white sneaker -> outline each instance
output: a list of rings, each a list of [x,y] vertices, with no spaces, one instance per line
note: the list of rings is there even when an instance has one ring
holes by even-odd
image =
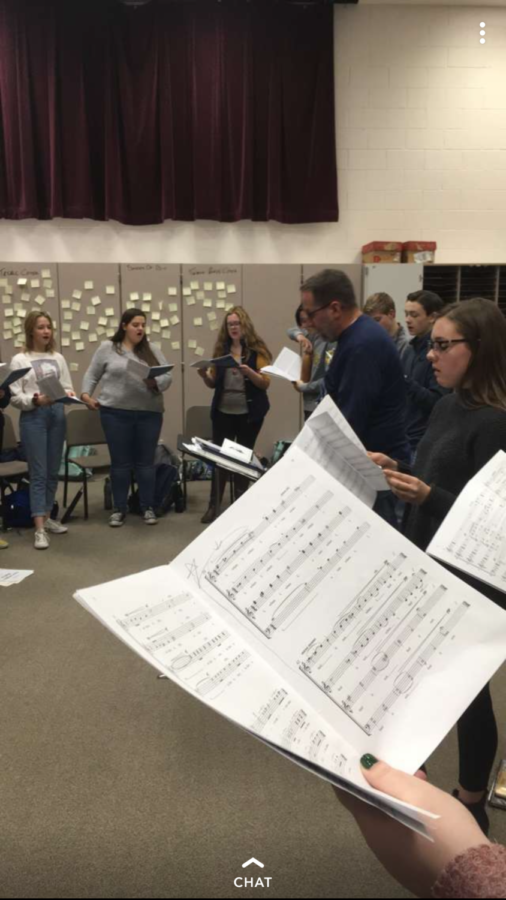
[[[50,534],[64,534],[68,532],[68,528],[60,523],[48,517],[45,522],[44,528],[46,532]]]
[[[111,515],[109,519],[109,523],[110,527],[121,527],[124,523],[126,518],[126,514],[118,511],[116,511]]]
[[[145,510],[143,517],[144,523],[148,525],[154,525],[158,524],[158,519],[155,514],[153,508],[149,508]]]
[[[35,531],[35,536],[34,545],[35,549],[39,550],[43,550],[49,548],[49,539],[44,529],[40,529]]]

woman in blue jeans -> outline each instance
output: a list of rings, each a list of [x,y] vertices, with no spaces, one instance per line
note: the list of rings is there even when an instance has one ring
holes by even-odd
[[[39,381],[49,376],[56,377],[70,396],[74,393],[67,363],[62,355],[56,352],[52,319],[48,313],[36,310],[30,313],[25,320],[25,349],[11,360],[11,369],[30,368],[29,372],[11,385],[11,404],[21,410],[20,423],[20,436],[27,458],[30,483],[30,507],[35,526],[35,548],[41,550],[49,547],[49,534],[65,534],[68,529],[50,518],[55,498],[66,430],[64,406],[58,402],[53,402],[40,388]]]
[[[125,523],[128,496],[133,470],[137,481],[144,522],[149,525],[157,524],[158,520],[154,512],[155,470],[154,462],[156,447],[160,436],[164,408],[162,394],[171,384],[172,376],[168,373],[152,379],[147,379],[148,367],[167,364],[160,350],[154,351],[146,338],[146,316],[141,310],[133,308],[124,312],[117,332],[110,340],[103,342],[95,354],[84,378],[81,397],[91,409],[98,409],[111,456],[111,481],[114,509],[109,521],[110,527],[120,527]],[[100,393],[96,400],[92,395],[100,381]]]

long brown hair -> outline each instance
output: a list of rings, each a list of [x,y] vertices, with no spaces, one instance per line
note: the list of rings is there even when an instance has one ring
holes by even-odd
[[[47,352],[53,353],[56,349],[56,345],[54,333],[54,326],[50,314],[44,311],[36,310],[32,310],[26,317],[24,321],[25,339],[25,351],[30,352],[34,352],[34,332],[37,321],[41,318],[46,318],[49,322],[52,332],[51,339],[47,346]]]
[[[119,354],[123,353],[122,344],[125,337],[125,327],[135,318],[139,316],[146,320],[146,315],[142,310],[135,308],[130,308],[123,313],[117,331],[110,339],[112,342],[117,353]],[[133,349],[136,355],[150,366],[157,366],[161,363],[151,348],[145,333],[142,339]]]
[[[227,323],[229,317],[233,314],[238,316],[241,326],[241,340],[244,344],[247,350],[257,352],[270,362],[272,361],[272,355],[264,341],[256,332],[252,322],[246,311],[242,307],[236,306],[227,312],[217,337],[213,353],[214,357],[220,357],[225,355],[229,352],[230,346],[230,340]]]
[[[465,339],[471,350],[472,356],[466,374],[458,391],[464,404],[471,408],[488,406],[506,411],[506,320],[493,301],[481,298],[475,298],[448,306],[437,316],[453,322],[460,335]]]

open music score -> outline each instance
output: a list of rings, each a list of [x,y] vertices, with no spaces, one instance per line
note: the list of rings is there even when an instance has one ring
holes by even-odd
[[[376,805],[423,832],[423,815],[398,802],[378,796],[366,786],[357,762],[366,751],[412,773],[426,760],[479,691],[504,661],[506,642],[506,614],[415,547],[372,512],[367,505],[299,446],[293,446],[283,459],[207,529],[169,565],[80,592],[76,598],[136,652],[188,692],[296,762]],[[311,439],[328,444],[328,421],[323,416],[321,429],[311,429]],[[497,535],[488,537],[497,555]],[[503,501],[506,507],[506,468]]]
[[[448,563],[506,593],[506,453],[500,451],[467,485],[460,495],[428,548],[428,553],[444,562]]]

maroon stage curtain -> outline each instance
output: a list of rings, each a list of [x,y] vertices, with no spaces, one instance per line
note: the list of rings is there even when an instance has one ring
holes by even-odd
[[[115,0],[0,0],[0,217],[11,219],[64,217],[119,221],[136,225],[160,223],[167,219],[235,221],[243,219],[289,223],[336,221],[338,216],[334,108],[332,7],[293,5],[272,0],[174,2],[157,0],[134,10]]]

